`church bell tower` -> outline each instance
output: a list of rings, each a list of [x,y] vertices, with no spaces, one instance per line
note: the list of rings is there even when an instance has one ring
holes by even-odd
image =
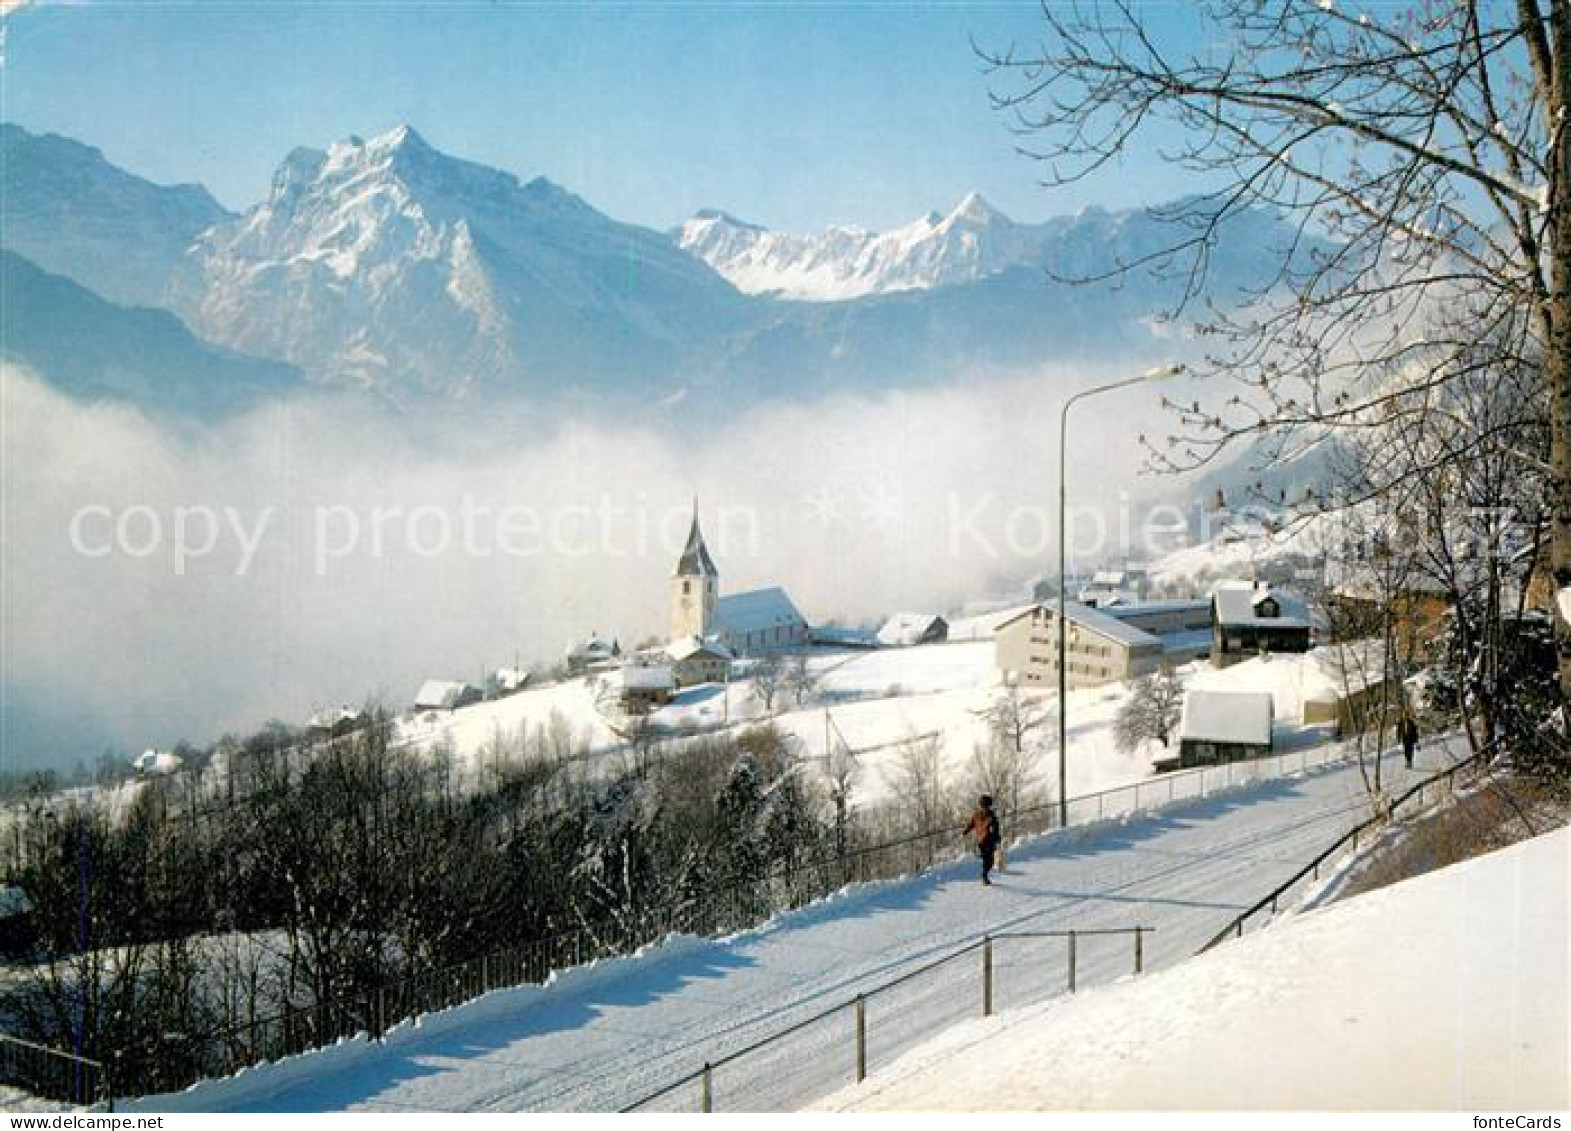
[[[671,579],[670,622],[670,640],[677,641],[689,636],[705,637],[710,630],[718,594],[718,571],[705,545],[699,524],[697,502],[695,498],[690,530],[685,548],[677,563]]]

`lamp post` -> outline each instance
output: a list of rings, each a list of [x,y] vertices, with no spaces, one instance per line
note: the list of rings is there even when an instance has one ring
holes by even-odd
[[[1133,377],[1083,390],[1066,399],[1061,410],[1060,439],[1058,549],[1059,553],[1058,586],[1058,606],[1056,611],[1058,687],[1058,766],[1059,827],[1067,827],[1067,800],[1066,743],[1067,729],[1066,599],[1066,473],[1067,424],[1069,411],[1076,402],[1101,394],[1140,384],[1181,375],[1186,370],[1183,364],[1168,364],[1155,367]]]

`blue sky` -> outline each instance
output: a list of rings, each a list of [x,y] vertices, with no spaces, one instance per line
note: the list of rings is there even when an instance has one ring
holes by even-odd
[[[664,228],[707,205],[786,230],[811,230],[833,222],[884,228],[951,205],[973,187],[1020,220],[1070,212],[1090,202],[1115,208],[1178,195],[1186,186],[1145,155],[1085,186],[1047,193],[988,99],[988,83],[970,41],[999,46],[1033,38],[1040,16],[1034,1],[982,4],[632,4],[628,5],[132,3],[31,6],[8,17],[0,115],[31,130],[60,132],[101,147],[110,159],[154,181],[201,180],[230,208],[245,208],[263,196],[273,170],[288,149],[412,123],[437,147],[528,176],[547,175],[618,218]],[[1154,8],[1163,21],[1182,21],[1181,4]]]

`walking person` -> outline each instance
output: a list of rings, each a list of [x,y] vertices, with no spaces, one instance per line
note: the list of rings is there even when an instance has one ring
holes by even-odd
[[[1414,757],[1419,737],[1416,723],[1411,714],[1404,712],[1398,727],[1399,734],[1403,749],[1404,760],[1406,768],[1412,770],[1414,763]]]
[[[1000,824],[994,806],[993,797],[985,794],[979,797],[978,805],[963,833],[975,840],[981,860],[981,878],[984,885],[991,885],[990,874],[994,866],[995,855],[1001,840]]]

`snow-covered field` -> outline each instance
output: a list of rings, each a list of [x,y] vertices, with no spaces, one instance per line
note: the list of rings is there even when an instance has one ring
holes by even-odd
[[[839,1111],[1123,1109],[1562,1111],[1571,1106],[1571,907],[1571,830],[1563,830],[1299,917],[1147,978],[957,1026],[819,1106]]]
[[[905,880],[863,885],[725,940],[678,939],[642,954],[568,972],[546,986],[503,991],[394,1031],[383,1045],[361,1039],[129,1106],[144,1110],[603,1110],[620,1108],[711,1061],[886,983],[989,932],[1148,925],[1158,930],[1146,943],[1148,968],[1168,967],[1186,958],[1224,923],[1368,812],[1355,768],[1336,764],[1292,779],[1268,780],[1133,817],[1050,834],[1011,852],[1008,873],[990,889],[975,883],[975,864],[957,864]],[[836,1090],[850,1079],[849,1010],[837,1009],[833,1017],[762,1055],[743,1057],[715,1073],[715,1104],[722,1109],[790,1109]],[[881,998],[869,1011],[871,1065],[876,1071],[937,1030],[977,1010],[976,969],[959,962],[952,977],[912,979],[901,996]],[[1000,956],[998,1002],[1003,1009],[1062,991],[1062,941],[1049,939]],[[1081,957],[1081,985],[1111,980],[1130,968],[1128,942],[1102,948],[1087,945]],[[1452,753],[1438,741],[1422,751],[1432,764]],[[697,1104],[696,1088],[671,1096],[673,1106]],[[1391,758],[1390,776],[1403,780],[1400,758]]]
[[[871,651],[815,650],[808,661],[817,685],[808,703],[797,707],[787,690],[780,690],[770,713],[744,674],[727,686],[707,685],[683,689],[670,704],[651,713],[650,720],[668,734],[735,729],[769,720],[794,739],[800,755],[811,763],[822,761],[827,742],[849,745],[858,755],[859,770],[853,786],[853,804],[866,807],[885,800],[904,739],[938,735],[947,782],[957,792],[964,792],[973,750],[988,739],[986,712],[1001,690],[990,639]],[[604,694],[598,696],[587,679],[579,678],[440,715],[421,716],[400,725],[397,741],[417,748],[447,741],[461,766],[474,773],[498,740],[556,726],[598,754],[618,750],[624,742],[618,731],[625,723]],[[1152,777],[1150,753],[1123,750],[1112,736],[1113,721],[1129,690],[1123,684],[1071,691],[1068,714],[1070,795],[1080,796]],[[1057,738],[1051,720],[1036,731],[1032,742],[1042,751],[1033,779],[1043,785],[1056,774],[1056,760],[1047,757]],[[1026,699],[1050,710],[1056,699],[1052,693],[1026,693]]]

